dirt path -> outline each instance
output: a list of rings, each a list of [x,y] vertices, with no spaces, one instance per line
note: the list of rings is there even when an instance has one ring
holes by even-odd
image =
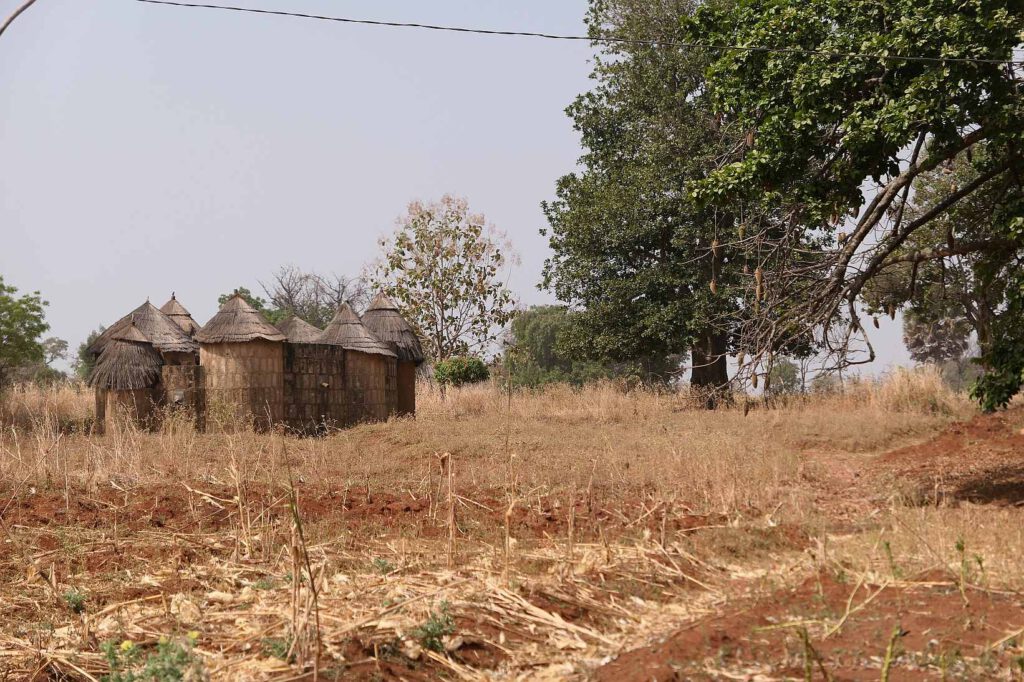
[[[957,679],[1024,679],[1024,593],[987,588],[961,573],[940,569],[912,576],[893,576],[884,580],[864,580],[831,565],[808,573],[792,587],[754,596],[736,594],[717,615],[692,622],[660,641],[622,654],[596,671],[595,679],[607,682],[697,679],[793,679],[879,680],[884,669],[892,680]],[[826,531],[847,534],[865,531],[895,494],[915,504],[952,509],[964,503],[995,509],[1024,507],[1024,411],[1017,410],[955,424],[929,441],[876,456],[840,455],[809,455],[807,477],[814,481],[815,503],[828,520]]]

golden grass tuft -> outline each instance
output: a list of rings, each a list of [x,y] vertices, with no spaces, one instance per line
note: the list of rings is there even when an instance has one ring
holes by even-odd
[[[56,480],[93,485],[118,477],[138,483],[200,478],[227,479],[226,463],[242,461],[253,480],[279,485],[283,472],[277,454],[286,449],[297,476],[334,485],[351,482],[388,490],[425,490],[438,453],[450,452],[459,459],[460,481],[474,489],[504,489],[512,476],[521,492],[537,489],[554,494],[586,488],[611,498],[640,493],[684,500],[693,511],[728,514],[771,509],[791,497],[803,450],[876,451],[923,435],[972,409],[965,399],[944,388],[935,372],[900,370],[879,381],[853,382],[844,393],[759,404],[746,415],[741,403],[712,412],[696,408],[685,394],[639,390],[628,392],[609,382],[578,389],[562,386],[508,394],[493,383],[448,390],[446,397],[428,385],[420,385],[418,416],[343,430],[321,440],[241,432],[197,434],[181,418],[167,419],[158,434],[120,427],[102,438],[66,427],[89,422],[93,393],[74,384],[50,389],[22,388],[6,397],[6,427],[0,437],[0,480],[40,482]]]

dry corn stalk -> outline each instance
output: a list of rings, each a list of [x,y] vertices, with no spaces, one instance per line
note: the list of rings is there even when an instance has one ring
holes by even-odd
[[[446,466],[448,486],[448,535],[446,552],[447,562],[448,569],[455,569],[455,531],[456,525],[454,484],[453,471],[453,458],[450,453],[445,453],[442,457],[442,463]]]

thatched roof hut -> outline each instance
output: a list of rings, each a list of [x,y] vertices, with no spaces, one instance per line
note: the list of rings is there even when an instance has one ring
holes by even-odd
[[[239,420],[252,421],[261,430],[271,427],[284,419],[284,353],[286,337],[268,321],[238,293],[222,305],[218,313],[194,335],[200,346],[200,363],[204,368],[205,382],[208,399],[232,406],[234,415]]]
[[[133,323],[122,328],[108,339],[89,378],[89,385],[96,388],[118,391],[132,391],[154,387],[159,383],[163,364],[160,354],[146,336]]]
[[[87,350],[94,355],[100,355],[106,344],[117,335],[123,332],[130,326],[134,326],[159,351],[165,353],[194,353],[198,351],[198,345],[170,317],[159,310],[148,301],[130,313],[119,320],[101,334]]]
[[[385,343],[392,344],[400,362],[411,362],[417,365],[421,364],[425,358],[419,338],[411,325],[400,313],[394,302],[381,291],[374,299],[370,306],[362,316],[362,322],[377,338]]]
[[[235,294],[223,305],[215,316],[195,334],[195,340],[202,344],[243,343],[259,340],[282,342],[287,338],[268,321],[239,294]]]
[[[288,342],[295,344],[310,344],[317,343],[318,337],[322,334],[322,330],[294,315],[293,314],[277,325],[278,330],[286,336]]]
[[[316,341],[323,344],[338,345],[346,349],[371,354],[383,355],[389,357],[397,357],[396,353],[386,344],[373,335],[347,303],[344,303],[330,323]]]
[[[179,326],[186,334],[192,337],[200,328],[189,312],[176,298],[173,292],[171,298],[159,309]]]

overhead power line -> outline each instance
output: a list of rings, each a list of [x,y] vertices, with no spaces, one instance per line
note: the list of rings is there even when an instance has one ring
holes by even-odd
[[[765,52],[847,58],[875,59],[889,61],[940,63],[960,63],[1024,65],[1024,62],[992,58],[946,57],[860,53],[763,46],[707,44],[655,39],[633,39],[613,37],[597,37],[522,31],[486,29],[421,23],[361,19],[226,5],[186,2],[171,0],[135,0],[147,4],[229,11],[382,27],[420,29],[449,32],[497,36],[526,37],[554,40],[579,41],[616,44],[654,45],[723,51]]]

